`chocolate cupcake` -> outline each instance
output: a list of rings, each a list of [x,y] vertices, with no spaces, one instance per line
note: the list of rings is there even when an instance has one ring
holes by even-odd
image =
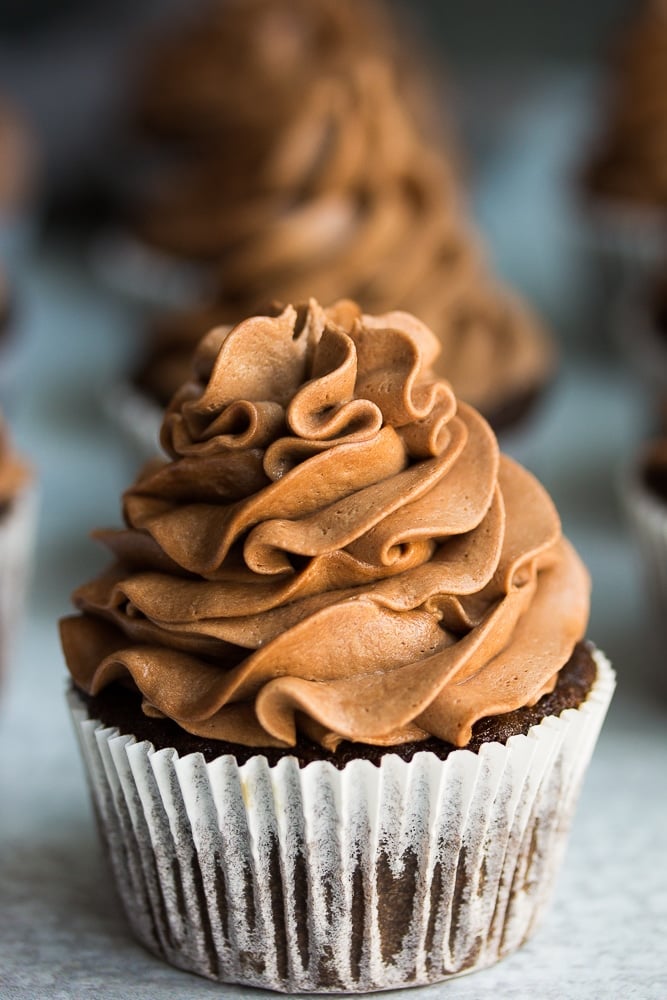
[[[589,576],[562,533],[553,503],[531,474],[502,454],[486,421],[432,372],[439,341],[409,313],[368,316],[349,301],[323,311],[313,299],[309,305],[246,319],[231,330],[213,329],[197,350],[191,378],[174,397],[165,415],[161,440],[170,458],[150,463],[123,497],[124,529],[98,533],[115,557],[110,569],[75,593],[76,614],[61,621],[62,642],[73,683],[69,697],[101,828],[128,918],[140,942],[175,965],[222,982],[238,982],[285,991],[373,990],[437,981],[493,963],[526,940],[543,906],[562,852],[578,788],[613,689],[613,674],[604,656],[583,642],[588,618]]]

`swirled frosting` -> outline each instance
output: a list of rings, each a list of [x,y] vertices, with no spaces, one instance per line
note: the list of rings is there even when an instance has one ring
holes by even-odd
[[[168,716],[189,732],[252,746],[292,746],[302,733],[331,749],[344,739],[386,746],[433,736],[464,746],[476,719],[533,703],[549,690],[587,626],[589,585],[585,568],[561,532],[558,515],[548,495],[529,473],[501,453],[487,422],[432,371],[439,344],[428,328],[408,313],[366,316],[349,300],[324,311],[313,299],[307,306],[247,319],[229,331],[218,327],[204,339],[195,357],[193,378],[178,391],[165,415],[161,439],[170,459],[149,466],[123,497],[125,528],[98,534],[116,557],[112,568],[73,595],[79,613],[60,623],[66,659],[76,684],[93,695],[116,679],[137,686],[146,714]]]
[[[430,98],[418,72],[395,42],[388,20],[371,0],[236,0],[213,6],[148,61],[151,68],[144,81],[139,117],[143,132],[163,154],[162,163],[137,205],[136,224],[142,239],[172,253],[219,262],[226,282],[235,282],[228,272],[228,254],[235,258],[247,239],[257,239],[265,224],[275,225],[282,217],[289,232],[306,227],[321,254],[347,223],[353,205],[345,202],[366,176],[378,178],[402,169],[415,153],[415,141],[438,132]]]
[[[612,198],[667,208],[667,2],[663,0],[649,0],[625,27],[610,68],[608,119],[597,150],[588,169],[587,182],[594,191]]]
[[[434,281],[432,300],[422,302],[420,316],[427,316],[432,329],[437,329],[441,352],[434,363],[437,372],[450,381],[459,396],[479,409],[495,427],[503,424],[506,414],[505,405],[539,390],[553,366],[553,351],[535,316],[520,299],[501,287],[489,285],[469,289],[448,299],[446,282],[439,286]],[[187,312],[170,314],[154,322],[144,360],[136,375],[138,386],[165,406],[180,385],[187,379],[194,349],[206,331],[217,325],[231,325],[235,311],[226,303],[213,303]],[[379,297],[378,312],[391,300],[389,283],[384,290],[386,298]]]
[[[209,0],[153,41],[143,55],[137,86],[135,116],[137,129],[143,136],[181,148],[188,146],[202,153],[225,152],[231,142],[235,148],[234,162],[240,157],[266,154],[278,129],[288,122],[313,81],[324,75],[346,69],[352,61],[371,51],[388,52],[396,47],[385,11],[373,0]]]
[[[219,14],[219,30],[192,44],[199,60],[184,43],[182,55],[191,71],[179,74],[171,63],[156,73],[154,104],[162,108],[162,132],[168,104],[173,135],[179,108],[190,98],[201,110],[190,114],[190,122],[207,122],[205,153],[201,141],[153,191],[137,222],[142,240],[175,254],[207,260],[218,289],[204,317],[232,324],[263,307],[267,301],[297,302],[311,295],[326,304],[348,296],[374,314],[397,308],[412,312],[431,327],[443,345],[439,372],[451,381],[458,395],[491,417],[509,403],[534,395],[548,381],[554,366],[554,349],[531,310],[489,276],[476,234],[469,228],[452,160],[418,116],[424,102],[408,92],[411,75],[402,70],[383,27],[370,30],[355,20],[375,8],[316,0],[287,12],[284,0],[252,0]],[[165,336],[172,342],[155,362],[161,371],[144,373],[163,399],[171,397],[179,378],[173,334],[180,321],[183,334],[181,369],[188,364],[193,331],[200,337],[207,331],[196,315],[168,322]],[[202,112],[204,86],[200,78],[209,62],[218,82],[219,103]],[[283,58],[285,43],[265,26],[285,16],[284,29],[300,57]],[[249,92],[236,102],[240,79]],[[238,49],[228,62],[225,53],[236,45]],[[164,98],[178,88],[178,101]]]

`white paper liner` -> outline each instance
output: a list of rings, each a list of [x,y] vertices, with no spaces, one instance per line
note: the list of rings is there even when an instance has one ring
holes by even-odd
[[[138,303],[162,309],[185,309],[200,305],[209,295],[211,277],[205,264],[201,264],[164,253],[143,243],[126,231],[111,231],[100,236],[90,248],[90,258],[92,269],[101,282],[112,291]]]
[[[162,453],[159,437],[164,411],[157,402],[141,391],[128,380],[114,383],[106,387],[100,398],[103,410],[108,420],[119,429],[141,458],[146,460]]]
[[[11,657],[13,644],[22,622],[34,550],[38,503],[36,489],[29,485],[13,499],[6,513],[0,516],[0,672]]]
[[[285,758],[272,768],[261,755],[240,766],[228,755],[207,764],[199,753],[180,758],[174,749],[159,750],[87,718],[86,706],[74,691],[69,700],[101,828],[124,907],[135,934],[147,948],[177,966],[222,982],[233,982],[290,992],[370,991],[434,982],[490,965],[522,944],[531,932],[548,896],[564,846],[577,794],[614,687],[614,673],[603,654],[593,651],[599,675],[586,701],[501,744],[485,744],[478,753],[456,751],[444,762],[428,752],[418,753],[409,764],[395,755],[385,755],[379,768],[364,760],[351,761],[342,771],[323,761],[299,768],[295,758]]]

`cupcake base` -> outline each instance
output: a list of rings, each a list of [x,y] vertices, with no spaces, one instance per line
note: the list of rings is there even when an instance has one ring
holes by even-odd
[[[287,992],[371,991],[431,983],[488,966],[520,946],[531,932],[548,896],[562,851],[580,783],[613,690],[613,673],[602,653],[592,651],[597,677],[581,706],[547,716],[523,734],[510,736],[506,743],[484,742],[476,753],[455,749],[444,759],[421,749],[408,760],[385,752],[378,763],[352,758],[340,769],[324,759],[301,765],[297,757],[287,754],[273,765],[259,752],[241,764],[229,753],[207,762],[201,752],[179,755],[174,748],[157,749],[91,717],[84,699],[74,690],[68,695],[100,825],[127,916],[136,935],[147,948],[177,966],[221,982],[246,984]]]

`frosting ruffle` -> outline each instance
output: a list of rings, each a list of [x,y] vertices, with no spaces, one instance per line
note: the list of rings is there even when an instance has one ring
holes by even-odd
[[[456,400],[450,384],[432,373],[439,345],[430,330],[408,313],[366,316],[350,301],[324,310],[312,299],[307,307],[288,307],[275,316],[253,316],[230,330],[213,329],[196,354],[193,379],[176,394],[165,416],[161,438],[170,460],[151,463],[124,496],[125,529],[98,533],[117,559],[107,573],[78,589],[73,599],[81,613],[60,623],[67,664],[77,684],[92,694],[118,678],[138,687],[146,713],[169,716],[189,732],[253,746],[294,745],[300,732],[332,748],[343,738],[387,746],[432,735],[463,746],[476,719],[533,703],[548,690],[584,632],[588,614],[588,579],[584,567],[561,533],[558,515],[548,495],[529,473],[499,452],[494,434],[476,410]]]

